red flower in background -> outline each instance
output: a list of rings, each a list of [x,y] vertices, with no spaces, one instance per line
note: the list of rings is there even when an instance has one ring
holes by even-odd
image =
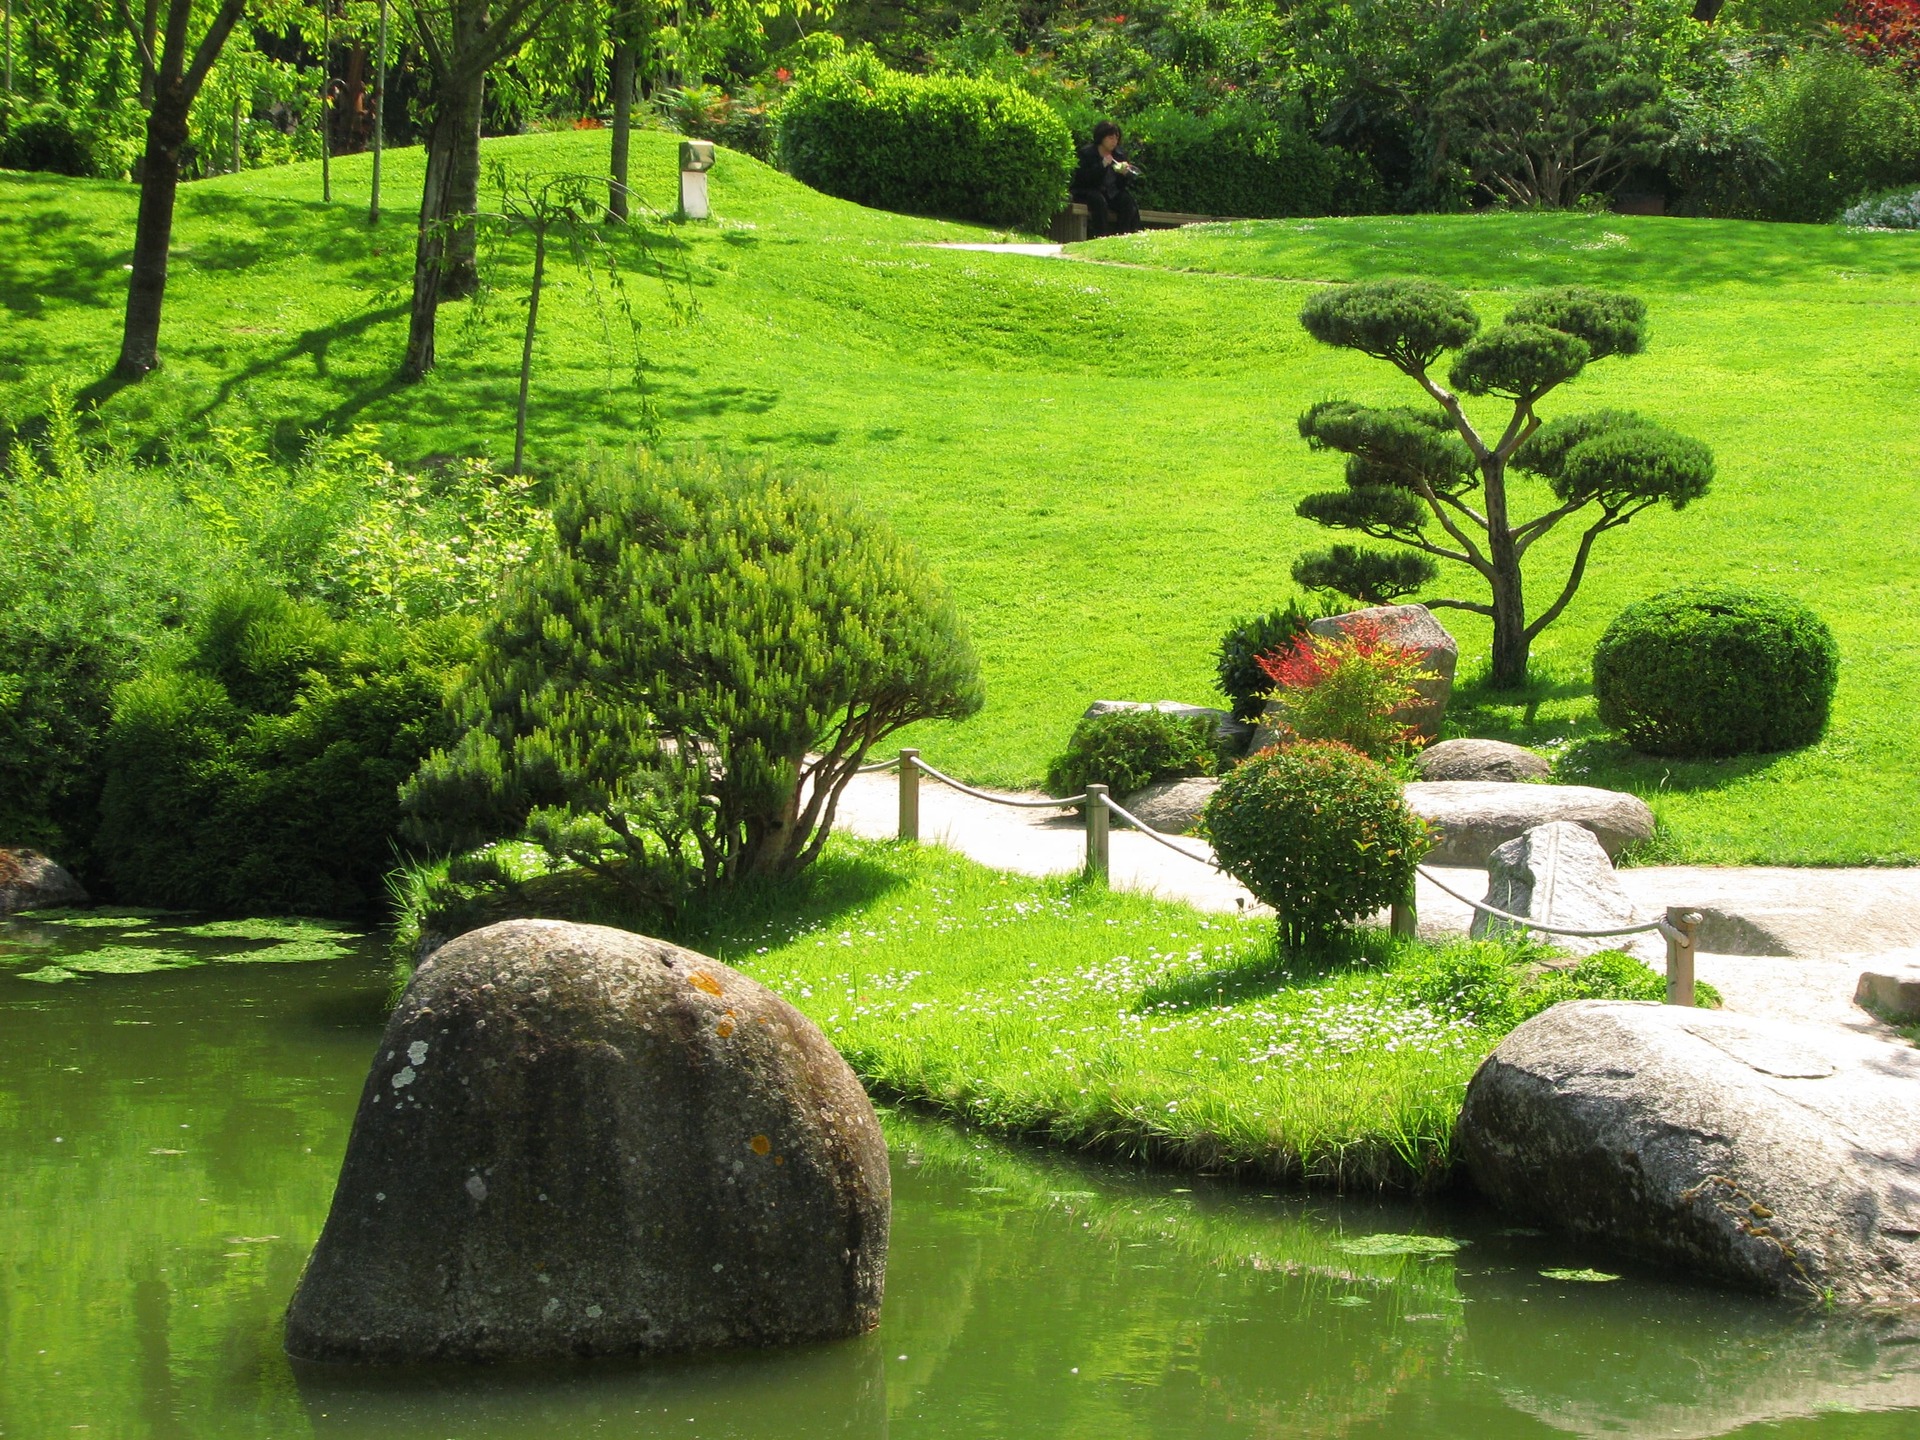
[[[785,83],[791,80],[791,74],[790,70],[784,67],[776,68],[775,75],[776,82]]]
[[[1868,59],[1881,61],[1913,75],[1920,75],[1920,0],[1850,0],[1837,16],[1836,23],[1840,33],[1851,47]]]

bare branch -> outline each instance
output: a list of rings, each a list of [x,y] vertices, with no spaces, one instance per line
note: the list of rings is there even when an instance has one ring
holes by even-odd
[[[1426,609],[1449,608],[1467,611],[1491,618],[1494,612],[1491,605],[1483,603],[1441,598],[1442,599],[1427,599],[1420,602]]]

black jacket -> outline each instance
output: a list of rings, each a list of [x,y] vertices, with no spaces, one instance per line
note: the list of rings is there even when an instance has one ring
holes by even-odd
[[[1090,143],[1079,150],[1079,161],[1069,189],[1075,194],[1097,194],[1108,199],[1115,199],[1127,189],[1131,177],[1117,173],[1113,167],[1103,164],[1098,145]],[[1124,150],[1116,149],[1113,157],[1116,162],[1127,158]]]

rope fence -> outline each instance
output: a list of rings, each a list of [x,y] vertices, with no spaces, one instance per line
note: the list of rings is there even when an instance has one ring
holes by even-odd
[[[1083,794],[1062,798],[1026,799],[999,795],[967,785],[925,763],[915,748],[902,748],[894,758],[858,767],[858,775],[896,769],[898,776],[898,838],[918,843],[920,830],[919,777],[923,774],[965,795],[1010,808],[1081,810],[1086,838],[1086,873],[1104,883],[1110,867],[1110,818],[1117,816],[1148,838],[1190,860],[1224,874],[1216,859],[1193,851],[1139,819],[1112,799],[1105,784],[1089,784]],[[1658,931],[1664,938],[1667,950],[1666,1003],[1684,1006],[1695,1004],[1695,958],[1701,914],[1683,907],[1669,907],[1661,919],[1618,928],[1586,929],[1557,926],[1508,912],[1461,894],[1423,865],[1416,872],[1444,893],[1495,920],[1550,935],[1589,939],[1614,938]],[[1390,926],[1393,935],[1409,937],[1415,933],[1417,917],[1411,894],[1391,907]]]

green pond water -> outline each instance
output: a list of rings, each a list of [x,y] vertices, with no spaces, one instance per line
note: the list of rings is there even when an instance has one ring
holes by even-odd
[[[363,1375],[295,1370],[280,1352],[280,1316],[326,1211],[355,1103],[383,1018],[386,971],[372,943],[305,925],[189,927],[174,916],[0,925],[0,1437],[390,1437],[394,1440],[598,1437],[1060,1437],[1064,1440],[1193,1440],[1197,1437],[1757,1436],[1873,1440],[1920,1437],[1920,1331],[1892,1318],[1821,1316],[1670,1283],[1462,1206],[1381,1204],[1271,1194],[1242,1183],[1101,1165],[972,1135],[899,1112],[888,1115],[896,1209],[884,1318],[877,1335],[837,1345],[589,1367]]]

